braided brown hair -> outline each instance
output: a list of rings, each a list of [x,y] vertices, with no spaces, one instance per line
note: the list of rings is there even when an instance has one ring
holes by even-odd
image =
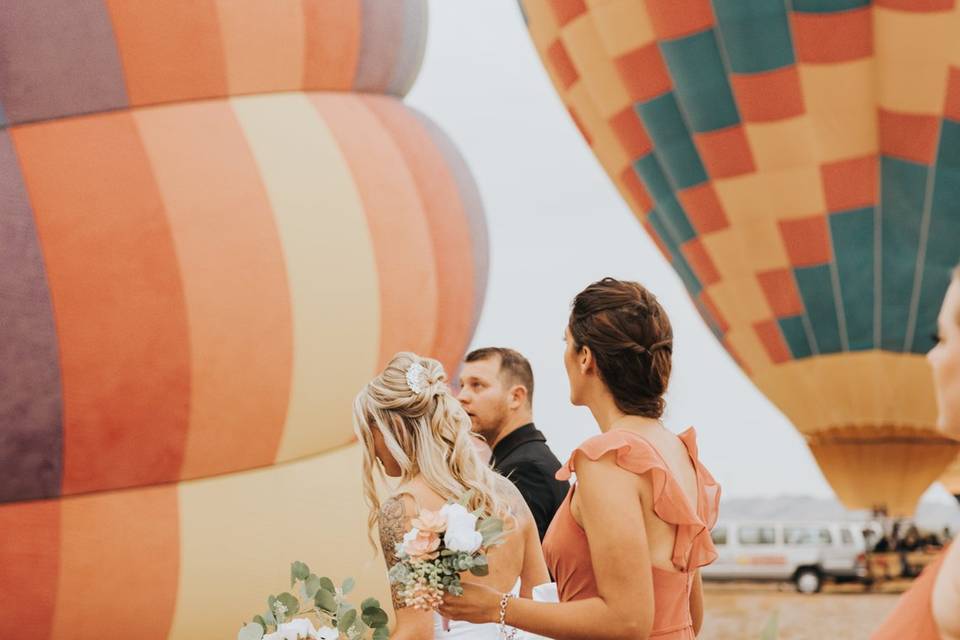
[[[666,405],[663,396],[666,392],[671,372],[673,339],[672,326],[666,313],[653,294],[637,282],[622,281],[607,277],[588,286],[575,297],[569,321],[569,329],[577,351],[589,346],[597,365],[599,375],[610,390],[618,408],[628,414],[660,419]]]

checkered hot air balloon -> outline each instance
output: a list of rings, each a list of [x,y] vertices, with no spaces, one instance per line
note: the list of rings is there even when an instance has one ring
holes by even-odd
[[[713,333],[760,389],[783,410],[806,439],[825,476],[848,508],[884,507],[892,514],[911,514],[920,495],[957,453],[958,445],[937,433],[930,375],[923,359],[951,270],[960,257],[960,4],[949,0],[521,0],[530,34],[560,95],[584,137],[657,246],[677,272]]]
[[[398,349],[432,354],[453,371],[467,346],[482,304],[487,270],[485,225],[476,186],[452,143],[428,120],[399,101],[419,71],[426,35],[426,0],[40,0],[0,5],[0,504],[0,638],[230,638],[271,589],[283,589],[290,561],[301,559],[331,577],[355,576],[363,593],[387,593],[384,571],[367,544],[357,448],[352,445],[351,402],[355,393]]]

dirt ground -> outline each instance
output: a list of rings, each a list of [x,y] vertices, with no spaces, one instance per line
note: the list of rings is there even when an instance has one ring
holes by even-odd
[[[810,595],[798,594],[791,585],[743,583],[705,583],[705,597],[706,613],[699,640],[759,640],[762,632],[774,612],[778,612],[779,628],[779,640],[829,639],[833,640],[866,639],[894,606],[900,593],[910,585],[906,582],[886,583],[878,592],[865,592],[862,586],[854,585],[825,586],[821,593]]]

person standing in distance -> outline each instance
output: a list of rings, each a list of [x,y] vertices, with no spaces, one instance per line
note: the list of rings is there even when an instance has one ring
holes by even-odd
[[[533,515],[542,540],[557,510],[563,501],[569,488],[568,482],[557,480],[555,476],[562,465],[546,443],[546,438],[533,424],[532,403],[534,384],[532,369],[527,359],[515,350],[497,347],[488,347],[475,350],[467,354],[460,376],[460,391],[458,399],[471,419],[474,431],[483,437],[493,450],[492,465],[497,472],[509,478],[518,488]]]

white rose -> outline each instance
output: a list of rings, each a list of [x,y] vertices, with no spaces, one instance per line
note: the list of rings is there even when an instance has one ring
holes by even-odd
[[[482,534],[476,530],[477,517],[466,510],[466,508],[458,504],[450,504],[444,506],[442,510],[447,519],[447,527],[444,537],[444,543],[447,549],[459,552],[473,553],[479,549],[482,544]]]
[[[322,627],[316,631],[316,634],[312,637],[316,640],[338,640],[339,636],[339,633],[337,629],[328,627]]]
[[[403,539],[403,544],[405,545],[411,542],[416,539],[419,534],[419,530],[414,527],[409,531],[404,534]]]
[[[276,631],[263,636],[262,640],[305,640],[309,639],[318,640],[337,640],[339,637],[338,630],[327,627],[323,627],[318,630],[314,628],[311,622],[305,618],[298,618],[288,622],[279,624]]]

